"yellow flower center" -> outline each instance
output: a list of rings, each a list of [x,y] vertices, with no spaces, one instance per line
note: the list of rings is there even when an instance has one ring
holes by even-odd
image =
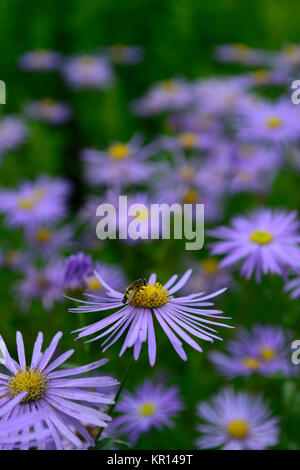
[[[38,242],[44,243],[46,242],[50,239],[52,235],[52,231],[50,229],[44,228],[37,231],[35,237]]]
[[[149,214],[148,210],[141,210],[143,211],[138,211],[136,215],[136,218],[140,220],[144,220],[148,218]]]
[[[34,198],[20,198],[18,202],[18,207],[25,210],[30,210],[34,208],[37,202]]]
[[[47,106],[45,107],[50,107],[54,106],[56,102],[54,102],[56,101],[50,98],[45,98],[47,99],[44,99],[41,101],[42,105]]]
[[[118,159],[122,159],[128,157],[130,153],[130,149],[128,145],[120,142],[121,143],[116,143],[111,145],[108,150],[109,155],[113,158]]]
[[[249,357],[247,358],[245,358],[243,362],[244,366],[250,369],[257,369],[260,365],[260,361],[258,359]]]
[[[138,290],[138,291],[130,302],[133,306],[144,308],[157,308],[162,306],[166,304],[171,298],[168,293],[168,292],[160,283],[156,282],[146,286],[144,286]]]
[[[246,158],[252,155],[253,155],[254,151],[255,151],[255,147],[253,145],[249,144],[242,144],[239,149],[239,153],[241,156]]]
[[[156,405],[152,403],[146,403],[142,405],[141,405],[139,409],[139,413],[143,416],[150,416],[154,414],[156,410]]]
[[[174,81],[170,80],[166,80],[161,83],[164,90],[164,91],[173,93],[177,88],[177,84]]]
[[[276,115],[272,116],[271,116],[266,119],[266,123],[268,127],[274,129],[278,128],[282,126],[282,119],[278,116],[274,116]]]
[[[102,286],[100,282],[96,276],[92,275],[93,276],[89,276],[85,279],[85,283],[88,289],[94,291],[99,291],[102,287]]]
[[[183,202],[186,203],[192,204],[197,202],[199,196],[196,190],[192,189],[186,193],[184,197]]]
[[[183,147],[191,148],[195,147],[197,139],[197,137],[195,134],[186,132],[179,135],[179,139],[180,143]]]
[[[183,179],[187,181],[191,180],[194,176],[195,172],[194,168],[188,165],[184,165],[180,170],[180,175]]]
[[[267,231],[254,231],[250,236],[250,240],[255,243],[264,245],[265,244],[269,244],[271,241],[272,243],[273,238],[272,234]]]
[[[266,361],[270,361],[270,360],[274,359],[275,355],[276,355],[275,351],[271,348],[267,347],[263,348],[262,348],[260,352],[262,359]]]
[[[260,69],[253,72],[252,71],[252,75],[256,84],[263,84],[269,81],[269,74],[268,70],[264,69]]]
[[[205,258],[201,263],[202,267],[206,273],[206,274],[213,275],[217,273],[218,271],[218,263],[217,259],[213,258]]]
[[[227,430],[230,435],[234,438],[238,439],[242,439],[246,437],[249,431],[249,428],[246,422],[242,420],[234,420],[227,426]]]
[[[79,61],[80,65],[84,65],[82,66],[89,65],[95,63],[95,58],[90,56],[84,56],[79,59]]]
[[[22,392],[27,391],[27,395],[22,399],[21,403],[27,403],[37,401],[42,398],[45,394],[47,386],[47,377],[38,370],[40,369],[33,369],[27,368],[24,370],[19,370],[17,374],[9,381],[8,386],[9,392],[12,397],[16,396]]]

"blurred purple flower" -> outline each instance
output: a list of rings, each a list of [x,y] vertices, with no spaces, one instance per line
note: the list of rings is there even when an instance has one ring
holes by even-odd
[[[100,56],[88,54],[83,54],[67,59],[62,68],[62,72],[65,80],[72,89],[104,89],[110,86],[113,81],[113,72],[110,63],[107,59]]]
[[[196,446],[200,448],[209,448],[220,447],[224,450],[261,450],[277,444],[279,436],[278,418],[272,418],[268,406],[264,403],[263,398],[259,395],[253,395],[243,392],[236,392],[231,388],[225,388],[212,398],[210,402],[205,402],[198,405],[198,416],[207,423],[198,425],[197,430],[203,435],[196,440]]]
[[[67,181],[59,178],[52,179],[47,176],[40,176],[35,182],[27,181],[23,182],[17,190],[4,190],[0,191],[0,212],[5,213],[5,221],[11,227],[25,227],[30,228],[59,221],[66,213],[66,200],[70,193],[70,186]]]
[[[71,109],[67,104],[61,103],[49,98],[30,102],[25,108],[25,113],[30,117],[44,122],[48,124],[55,125],[60,125],[65,123],[70,120],[71,113]]]
[[[243,329],[239,331],[236,338],[228,342],[226,347],[227,355],[216,351],[209,354],[210,359],[220,374],[230,378],[241,376],[248,376],[257,373],[266,376],[271,376],[278,372],[282,373],[286,376],[291,376],[295,374],[295,368],[292,364],[290,358],[290,350],[291,336],[285,332],[282,328],[270,325],[254,325],[250,331]]]
[[[28,134],[28,129],[25,123],[19,118],[12,115],[1,118],[0,123],[0,156],[6,152],[17,149],[21,145],[26,141]]]
[[[135,390],[134,394],[125,392],[120,402],[116,407],[116,411],[120,413],[112,422],[107,429],[108,435],[111,431],[114,434],[125,434],[128,438],[133,446],[141,435],[150,432],[152,428],[161,429],[164,427],[172,428],[174,425],[171,418],[177,417],[178,413],[184,408],[182,401],[179,395],[179,391],[177,387],[167,387],[162,384],[155,384],[148,380]]]
[[[38,49],[40,50],[30,51],[25,53],[19,58],[18,63],[21,68],[25,70],[32,71],[48,71],[58,69],[61,64],[62,56],[58,52],[44,49]]]

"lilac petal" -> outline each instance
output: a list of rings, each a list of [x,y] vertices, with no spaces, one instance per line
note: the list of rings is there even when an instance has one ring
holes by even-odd
[[[96,361],[87,365],[74,368],[70,369],[63,369],[55,372],[51,372],[49,375],[50,378],[66,377],[68,376],[82,374],[82,373],[90,371],[100,367],[109,361],[107,360],[109,359],[101,359],[103,360]],[[50,372],[46,369],[45,370],[45,374],[46,373]]]
[[[63,334],[62,332],[58,332],[53,338],[49,346],[45,351],[41,359],[42,360],[38,363],[38,367],[42,372],[50,360],[55,351],[58,344]]]
[[[175,285],[168,291],[170,295],[174,293],[179,290],[179,289],[185,285],[192,273],[192,269],[189,269]]]
[[[17,348],[18,356],[20,367],[23,371],[24,370],[26,369],[26,361],[24,345],[22,334],[18,331],[17,330],[16,336]]]
[[[0,407],[0,416],[2,416],[8,412],[13,408],[26,396],[28,392],[26,390],[15,397],[9,400],[9,402],[5,405]]]
[[[40,359],[41,351],[43,340],[43,335],[40,331],[35,342],[33,351],[32,356],[31,364],[31,368],[35,368],[37,364]]]
[[[62,354],[49,365],[44,371],[46,373],[48,373],[52,371],[58,367],[63,363],[71,356],[73,355],[74,351],[75,350],[70,350]]]

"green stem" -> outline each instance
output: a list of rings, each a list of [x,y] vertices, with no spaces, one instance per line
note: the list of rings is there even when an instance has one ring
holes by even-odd
[[[116,394],[114,403],[110,405],[108,412],[108,415],[111,416],[117,403],[121,393],[123,389],[128,376],[134,362],[134,358],[133,355],[129,363],[120,383],[120,385]],[[101,436],[104,429],[105,428],[100,428],[95,440],[95,442],[97,442]]]

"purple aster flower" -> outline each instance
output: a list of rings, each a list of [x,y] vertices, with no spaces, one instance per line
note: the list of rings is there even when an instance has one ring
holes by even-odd
[[[26,241],[30,249],[38,250],[42,255],[48,256],[58,252],[59,250],[73,247],[72,246],[72,241],[73,231],[72,227],[66,225],[59,228],[52,226],[41,226],[32,228],[28,228],[25,233],[26,237]]]
[[[28,52],[21,56],[18,62],[20,67],[25,70],[32,71],[48,71],[58,69],[61,63],[62,57],[58,52],[44,49],[37,50]]]
[[[68,59],[63,66],[62,70],[65,81],[74,89],[104,89],[111,85],[113,80],[113,74],[110,63],[107,59],[99,56],[88,54],[82,54]]]
[[[123,44],[115,44],[107,47],[106,52],[112,61],[117,64],[126,65],[131,65],[135,64],[139,62],[143,59],[144,53],[143,48],[139,46],[134,46]]]
[[[261,274],[274,273],[284,276],[286,267],[299,267],[300,259],[300,249],[298,245],[300,240],[299,229],[299,224],[296,211],[290,212],[282,210],[261,209],[250,213],[247,217],[243,216],[235,217],[232,221],[231,227],[219,227],[213,230],[208,231],[209,234],[223,241],[212,243],[212,254],[217,255],[221,254],[226,255],[220,263],[221,268],[243,261],[241,269],[241,274],[249,279],[255,271],[256,282],[260,282]]]
[[[142,116],[149,116],[168,111],[181,110],[185,109],[193,100],[190,84],[181,79],[170,79],[154,84],[142,99],[140,99],[133,103],[133,112]]]
[[[277,444],[279,435],[278,419],[272,416],[269,408],[260,395],[252,395],[242,392],[236,392],[231,388],[225,388],[212,398],[211,402],[205,402],[198,405],[198,416],[205,421],[205,424],[198,425],[197,429],[202,435],[197,439],[196,444],[199,448],[209,448],[220,447],[224,450],[261,450]]]
[[[42,414],[41,420],[33,424],[34,432],[38,433],[47,429],[51,435],[51,441],[56,449],[63,450],[63,440],[67,439],[77,448],[81,448],[83,440],[93,446],[94,442],[91,436],[81,422],[88,422],[91,426],[106,427],[110,417],[98,409],[114,401],[107,396],[92,390],[92,388],[110,386],[117,382],[110,377],[82,377],[82,374],[98,368],[107,362],[106,358],[87,365],[70,369],[55,370],[61,365],[73,354],[75,350],[69,350],[52,360],[62,333],[58,332],[53,338],[48,348],[42,353],[43,334],[39,332],[34,347],[31,361],[26,363],[24,344],[21,333],[17,332],[18,363],[11,357],[1,336],[0,339],[0,348],[4,356],[7,373],[1,372],[0,396],[0,406],[9,404],[18,397],[17,402],[10,412],[16,418],[22,416],[25,412],[33,414],[37,411]],[[4,414],[3,419],[9,423],[11,414]],[[26,391],[28,393],[19,401],[19,394]],[[15,434],[16,441],[20,440],[20,434]],[[24,433],[26,433],[28,426],[24,424]],[[81,377],[74,379],[77,374]]]
[[[63,264],[61,260],[52,259],[43,268],[37,268],[30,264],[25,267],[25,277],[14,285],[17,297],[20,301],[20,305],[23,310],[28,310],[32,300],[35,299],[40,299],[43,305],[46,310],[51,310],[55,303],[63,300],[64,274]]]
[[[31,228],[35,226],[46,225],[59,221],[66,213],[66,200],[70,192],[70,186],[67,181],[58,178],[52,179],[47,176],[40,176],[35,182],[27,181],[23,182],[16,190],[4,190],[0,191],[0,211],[6,215],[5,220],[8,225],[12,227],[19,227],[21,226]]]
[[[255,102],[244,108],[242,118],[238,124],[238,134],[240,138],[249,141],[268,142],[266,143],[275,144],[294,142],[299,139],[300,128],[299,121],[299,109],[286,99],[282,99],[276,103],[260,102]]]
[[[78,339],[98,332],[102,332],[88,342],[93,341],[109,335],[103,343],[104,351],[117,341],[127,329],[126,337],[120,352],[120,357],[128,347],[133,347],[134,357],[137,361],[141,351],[142,344],[148,340],[148,351],[150,366],[154,365],[156,357],[156,343],[153,320],[156,319],[168,337],[174,349],[183,360],[188,360],[183,348],[181,339],[201,353],[202,349],[190,335],[210,342],[221,338],[215,335],[216,331],[213,326],[231,327],[215,320],[229,318],[222,316],[221,310],[203,308],[214,304],[206,300],[208,300],[224,292],[225,288],[213,293],[206,295],[199,293],[181,297],[174,297],[173,294],[183,287],[190,277],[192,270],[188,270],[180,280],[176,282],[178,275],[173,275],[164,286],[156,280],[156,275],[152,273],[146,286],[139,289],[132,299],[124,305],[123,301],[124,293],[120,293],[109,286],[99,273],[94,272],[106,291],[107,298],[89,294],[87,301],[75,300],[83,303],[81,307],[70,309],[71,312],[101,312],[112,309],[117,311],[91,325],[75,330],[78,334]]]
[[[25,109],[26,114],[30,117],[44,122],[48,124],[55,125],[60,125],[66,123],[70,118],[71,114],[71,110],[69,106],[63,103],[47,98],[29,103]]]
[[[272,376],[277,372],[281,372],[286,376],[294,375],[295,369],[291,363],[290,358],[290,351],[291,335],[286,333],[282,328],[269,325],[254,325],[249,333],[246,329],[241,329],[234,340],[229,341],[226,346],[227,354],[224,354],[217,351],[210,353],[210,358],[219,373],[229,378],[240,376],[248,376],[257,373],[266,376]]]
[[[20,118],[13,116],[5,116],[0,121],[0,155],[11,150],[15,150],[26,141],[28,133],[28,129],[24,122]]]
[[[164,426],[170,428],[174,426],[171,418],[177,417],[178,414],[184,407],[177,387],[167,387],[162,384],[155,384],[148,380],[135,390],[134,394],[125,392],[121,401],[117,404],[116,409],[120,414],[112,422],[109,426],[108,433],[113,430],[113,433],[124,434],[129,437],[130,443],[134,446],[140,435],[149,433],[152,428],[162,429]]]
[[[219,61],[226,62],[237,63],[245,65],[252,65],[256,66],[265,64],[269,54],[264,51],[254,49],[245,44],[241,43],[237,43],[235,44],[229,44],[218,46],[215,50],[215,56]]]
[[[221,269],[219,266],[219,260],[214,257],[209,256],[197,261],[197,263],[193,262],[193,276],[184,288],[184,292],[189,294],[198,290],[205,291],[203,292],[218,290],[224,285],[233,287],[234,281],[233,277],[231,273],[228,269]]]
[[[80,153],[85,166],[86,179],[90,184],[95,185],[104,184],[110,187],[114,186],[119,187],[130,184],[138,184],[143,183],[149,179],[153,174],[153,169],[146,160],[154,153],[153,145],[149,145],[143,146],[140,137],[136,135],[127,143],[121,142],[112,142],[106,150],[101,151],[90,149],[85,149]]]

